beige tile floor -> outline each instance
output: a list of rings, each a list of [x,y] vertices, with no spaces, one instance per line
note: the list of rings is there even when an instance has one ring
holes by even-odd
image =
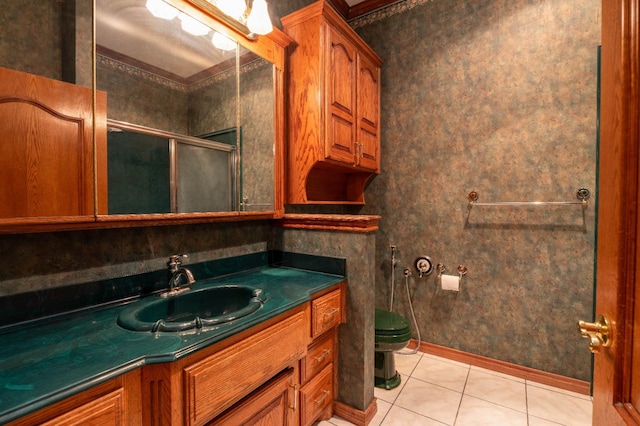
[[[377,399],[378,411],[370,426],[393,426],[430,425],[468,426],[472,425],[507,426],[590,426],[592,405],[590,397],[442,358],[419,352],[414,355],[396,355],[396,366],[402,378],[402,383],[398,388],[388,391],[376,388],[375,395]],[[352,424],[336,416],[327,421],[319,422],[316,426],[348,426]]]

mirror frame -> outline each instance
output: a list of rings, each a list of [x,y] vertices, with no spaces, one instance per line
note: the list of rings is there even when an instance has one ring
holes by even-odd
[[[291,38],[275,27],[271,33],[265,36],[257,36],[250,39],[237,28],[229,25],[215,15],[210,4],[202,0],[164,0],[179,10],[197,18],[215,30],[234,40],[243,47],[273,64],[274,98],[274,147],[275,151],[274,162],[274,211],[250,211],[216,212],[109,215],[104,211],[97,211],[96,222],[101,227],[151,226],[158,225],[273,219],[284,217],[284,178],[285,98],[284,88],[285,80],[285,55],[287,46],[292,42]],[[96,157],[96,208],[107,205],[106,146],[101,146],[94,138]],[[93,58],[94,98],[96,93],[95,54],[95,34],[93,44]]]
[[[50,217],[34,217],[3,220],[0,224],[0,234],[8,234],[65,230],[134,227],[199,223],[278,219],[284,216],[285,89],[285,68],[286,50],[292,39],[280,30],[274,27],[270,34],[251,37],[251,39],[241,31],[241,26],[233,26],[216,17],[211,5],[203,0],[165,0],[179,10],[199,18],[215,30],[236,41],[243,47],[273,64],[274,116],[274,211],[250,211],[191,213],[174,213],[122,215],[108,215],[106,211],[107,203],[107,155],[106,136],[107,126],[106,119],[97,119],[96,113],[98,106],[106,108],[96,88],[95,0],[93,4],[92,15],[93,22],[92,41],[93,138],[94,158],[93,164],[94,214],[90,216]]]

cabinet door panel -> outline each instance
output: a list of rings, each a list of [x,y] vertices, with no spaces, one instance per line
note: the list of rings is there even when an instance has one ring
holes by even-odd
[[[295,395],[294,370],[289,369],[278,376],[238,404],[212,422],[207,426],[235,426],[239,425],[248,426],[292,426],[296,424],[297,407],[293,405],[297,396]]]
[[[327,158],[349,164],[354,164],[355,158],[354,142],[355,136],[356,80],[357,76],[356,59],[356,51],[352,44],[337,31],[327,26],[328,39],[327,44],[327,69],[325,82],[328,92],[326,96],[326,133],[325,154]]]
[[[90,426],[125,425],[127,422],[125,415],[124,391],[122,389],[99,398],[89,403],[75,409],[70,412],[42,424],[42,426],[73,426],[77,425]]]
[[[94,214],[93,157],[92,128],[92,107],[93,97],[91,89],[0,67],[0,80],[4,82],[0,90],[0,179],[0,218],[18,218],[56,216],[81,216]]]
[[[358,135],[356,139],[359,144],[359,164],[362,168],[366,168],[375,171],[379,171],[379,134],[380,88],[379,84],[380,78],[380,69],[368,61],[364,56],[359,56],[358,105]]]
[[[309,321],[307,311],[299,312],[259,333],[189,366],[184,369],[184,384],[186,403],[185,421],[189,425],[200,425],[204,424],[265,382],[287,366],[292,365],[306,353]]]

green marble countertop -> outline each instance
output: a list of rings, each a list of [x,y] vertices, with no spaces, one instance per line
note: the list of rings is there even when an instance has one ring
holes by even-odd
[[[158,333],[128,331],[116,324],[118,315],[128,304],[93,309],[81,313],[64,315],[54,320],[45,320],[9,328],[0,335],[0,424],[13,420],[122,374],[148,364],[174,361],[308,301],[311,295],[344,280],[342,276],[289,268],[265,266],[231,275],[197,282],[193,288],[225,284],[242,284],[264,289],[269,299],[258,311],[248,316],[204,331],[181,334],[168,332]],[[142,299],[131,303],[143,303]]]

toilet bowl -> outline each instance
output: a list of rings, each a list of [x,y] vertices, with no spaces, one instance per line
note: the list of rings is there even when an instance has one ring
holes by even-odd
[[[402,350],[407,346],[411,338],[411,331],[409,323],[407,319],[393,312],[376,308],[375,313],[375,386],[381,388],[388,389],[392,389],[398,386],[401,381],[400,376],[397,372],[395,366],[394,351]]]

